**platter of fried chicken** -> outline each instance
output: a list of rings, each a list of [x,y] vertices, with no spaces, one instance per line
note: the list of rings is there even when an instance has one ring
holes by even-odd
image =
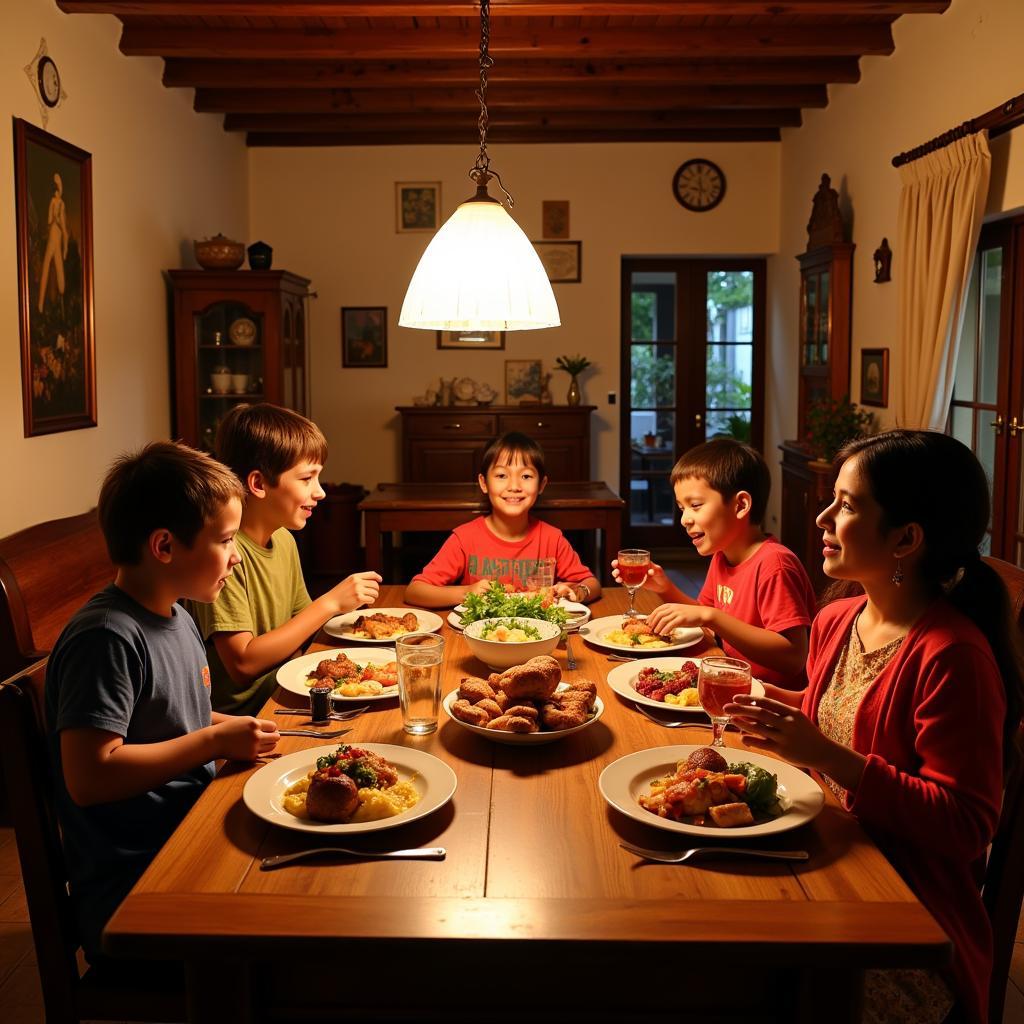
[[[579,628],[579,635],[593,645],[617,651],[626,650],[639,654],[648,652],[665,653],[690,647],[700,642],[705,635],[700,627],[680,627],[665,635],[656,634],[648,625],[645,617],[639,616],[632,618],[622,615],[614,615],[594,619]]]
[[[604,704],[596,693],[596,684],[588,680],[562,682],[559,662],[544,654],[500,673],[492,673],[487,677],[463,677],[459,687],[444,698],[443,707],[454,722],[472,732],[494,742],[516,745],[547,744],[584,729],[598,720],[604,712]]]
[[[442,626],[442,618],[435,613],[421,609],[401,608],[374,608],[358,610],[331,618],[324,626],[324,632],[350,642],[376,644],[391,642],[411,632],[437,632]]]
[[[310,689],[314,684],[325,683],[332,685],[332,698],[339,701],[356,700],[360,702],[398,698],[397,667],[394,649],[366,648],[332,649],[306,654],[283,664],[277,671],[277,682],[284,689],[308,699]]]

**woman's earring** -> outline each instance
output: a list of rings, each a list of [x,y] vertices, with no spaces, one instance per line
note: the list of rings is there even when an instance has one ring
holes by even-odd
[[[891,582],[897,587],[901,586],[904,579],[904,574],[902,570],[900,558],[897,557],[896,562],[896,568],[891,577]]]

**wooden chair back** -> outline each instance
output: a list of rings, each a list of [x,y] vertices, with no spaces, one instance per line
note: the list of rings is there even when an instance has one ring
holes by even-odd
[[[994,940],[994,960],[990,993],[989,1024],[1002,1024],[1006,989],[1024,893],[1024,758],[1021,758],[1007,779],[998,829],[990,850],[982,896],[992,925]],[[984,561],[996,571],[1006,584],[1015,620],[1024,634],[1024,569],[999,559],[985,557]],[[1024,751],[1024,726],[1018,732],[1018,747]]]
[[[130,988],[103,978],[91,969],[80,977],[77,960],[78,941],[58,823],[46,739],[44,689],[46,661],[42,659],[24,673],[0,683],[0,761],[7,784],[8,803],[14,827],[48,1024],[86,1019],[154,1021],[184,1020],[184,995],[172,985],[160,990],[148,989],[134,980]]]

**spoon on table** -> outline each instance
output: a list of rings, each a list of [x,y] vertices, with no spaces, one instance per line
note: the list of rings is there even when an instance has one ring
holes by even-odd
[[[301,859],[320,854],[342,854],[361,859],[445,859],[446,849],[442,847],[418,848],[381,852],[367,852],[343,847],[333,846],[329,847],[312,848],[294,853],[266,857],[261,860],[260,869],[265,871],[274,869]]]

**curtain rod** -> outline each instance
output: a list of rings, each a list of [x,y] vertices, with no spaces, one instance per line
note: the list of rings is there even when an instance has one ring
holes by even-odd
[[[959,139],[987,128],[991,137],[995,137],[1011,130],[1024,122],[1024,94],[1020,94],[980,116],[970,119],[921,145],[893,157],[891,162],[894,167],[899,167],[940,149]]]

